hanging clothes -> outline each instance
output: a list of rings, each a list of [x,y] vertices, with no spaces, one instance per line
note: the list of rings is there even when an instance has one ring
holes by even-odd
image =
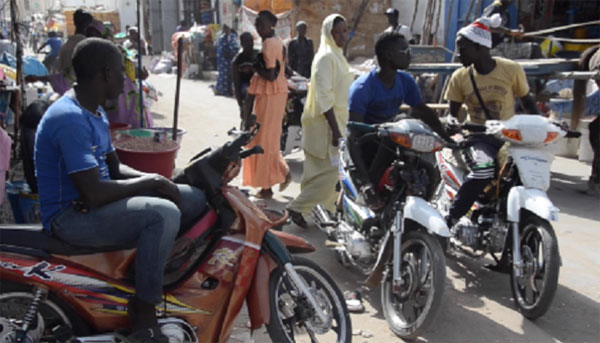
[[[218,77],[216,87],[217,95],[233,96],[232,85],[232,71],[231,66],[233,58],[239,50],[239,45],[237,41],[237,34],[232,31],[228,34],[222,33],[217,42],[217,59]]]

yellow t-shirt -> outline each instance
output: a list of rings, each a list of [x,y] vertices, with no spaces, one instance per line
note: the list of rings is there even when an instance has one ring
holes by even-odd
[[[479,91],[485,105],[493,119],[507,120],[515,114],[515,97],[523,97],[529,93],[529,86],[523,68],[517,63],[513,61],[498,57],[494,57],[497,63],[495,68],[489,74],[481,75],[473,67],[473,74]],[[478,124],[485,124],[486,116],[474,91],[469,75],[467,67],[462,67],[453,73],[449,82],[449,85],[445,94],[445,99],[459,103],[464,103],[467,107],[468,117],[468,121]]]

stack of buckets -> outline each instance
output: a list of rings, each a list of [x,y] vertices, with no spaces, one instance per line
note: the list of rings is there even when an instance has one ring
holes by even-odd
[[[175,160],[182,138],[186,131],[182,129],[178,129],[175,142],[177,143],[175,147],[168,148],[162,151],[155,151],[151,152],[145,151],[137,151],[117,146],[118,142],[137,137],[144,137],[151,138],[158,134],[158,135],[170,140],[172,139],[172,128],[159,127],[144,129],[124,129],[112,131],[112,135],[114,143],[120,162],[140,171],[159,174],[167,178],[171,178],[175,165]]]

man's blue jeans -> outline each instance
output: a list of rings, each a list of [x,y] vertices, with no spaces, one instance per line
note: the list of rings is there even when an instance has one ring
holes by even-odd
[[[137,248],[135,267],[135,274],[136,296],[146,302],[157,304],[161,303],[163,275],[166,261],[181,227],[188,228],[196,221],[206,208],[206,198],[201,190],[187,185],[177,185],[181,195],[181,210],[171,201],[155,196],[138,196],[122,199],[85,213],[79,211],[70,206],[64,209],[55,216],[52,222],[53,233],[62,240],[73,245],[97,247],[111,247],[120,246],[132,248]]]

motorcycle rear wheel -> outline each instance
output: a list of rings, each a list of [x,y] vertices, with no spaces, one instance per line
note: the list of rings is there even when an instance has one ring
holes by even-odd
[[[306,283],[328,319],[326,323],[322,323],[312,309],[306,307],[311,306],[306,302],[302,306],[302,300],[298,298],[298,293],[292,287],[285,271],[282,267],[276,268],[271,274],[269,282],[270,308],[270,320],[266,327],[272,341],[280,343],[295,342],[298,336],[306,336],[309,340],[311,335],[319,335],[318,341],[327,342],[348,343],[352,341],[352,330],[350,316],[342,293],[328,273],[315,263],[305,258],[295,256],[293,263],[296,271]],[[298,317],[305,317],[305,320],[298,320]]]
[[[515,269],[511,267],[511,289],[515,303],[520,313],[528,319],[535,319],[543,315],[549,309],[558,285],[560,259],[557,239],[553,229],[549,222],[534,215],[525,216],[522,225],[520,240],[521,254],[524,265],[524,275],[520,277],[515,276]]]
[[[56,303],[56,299],[53,296],[40,303],[38,310],[38,316],[41,320],[42,329],[41,336],[43,342],[44,340],[55,341],[55,329],[61,328],[61,332],[68,334],[72,334],[78,331],[87,333],[88,331],[84,324],[78,319],[73,319]],[[22,321],[33,299],[33,294],[29,292],[10,292],[0,294],[0,318],[4,318],[8,320],[15,320]],[[34,327],[38,327],[41,323],[36,320]],[[34,331],[40,330],[36,328]]]
[[[401,274],[404,282],[398,290],[394,290],[392,272],[388,270],[381,287],[381,297],[383,313],[391,330],[398,336],[404,339],[413,339],[421,335],[433,321],[439,309],[443,295],[445,278],[445,260],[443,252],[437,239],[422,231],[410,231],[403,236],[401,260],[402,260]]]

